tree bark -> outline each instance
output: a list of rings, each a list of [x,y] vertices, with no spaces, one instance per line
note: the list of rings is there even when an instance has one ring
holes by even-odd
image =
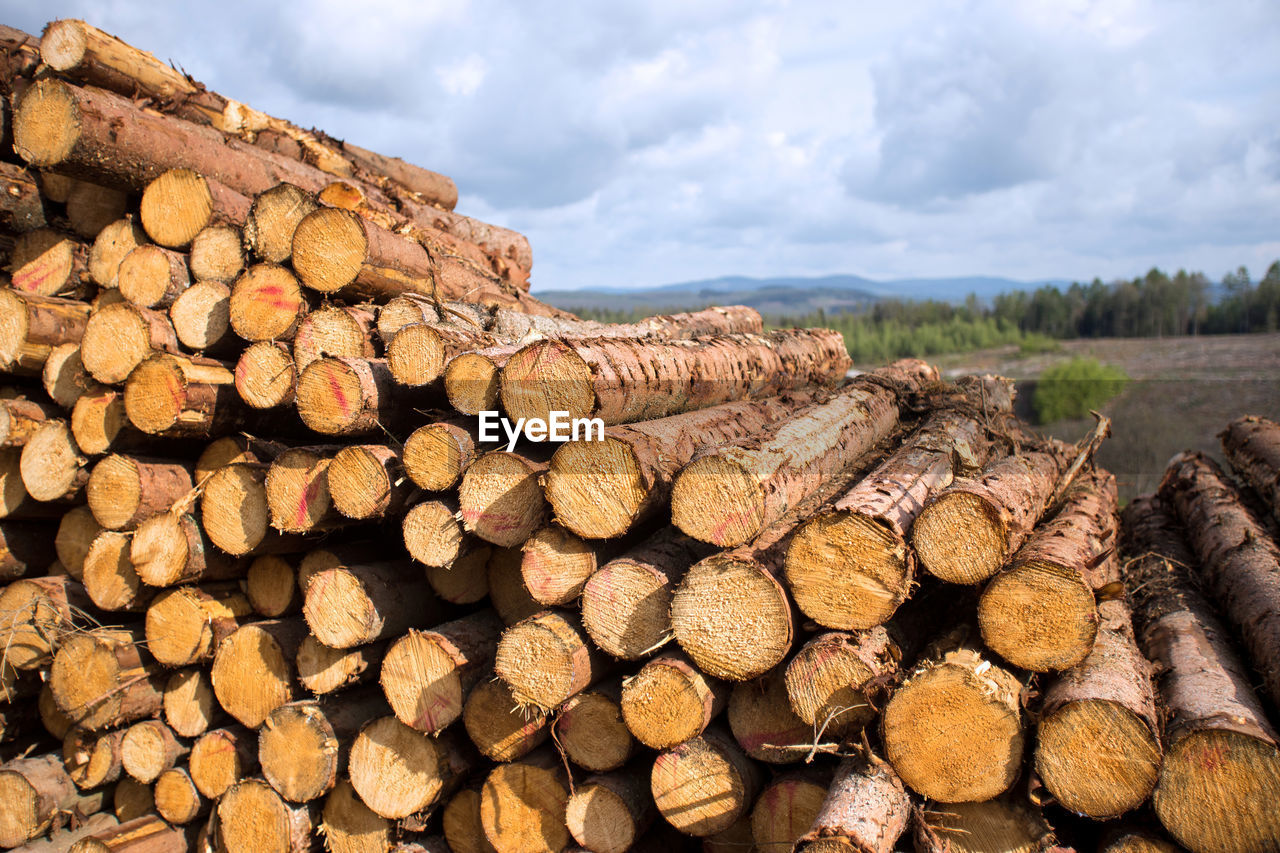
[[[1213,461],[1197,453],[1185,452],[1172,460],[1159,490],[1164,502],[1173,507],[1185,528],[1187,539],[1201,566],[1200,581],[1237,630],[1272,702],[1280,706],[1280,546],[1273,540],[1264,522],[1252,511],[1234,485]]]
[[[929,499],[915,520],[912,530],[912,544],[920,561],[931,574],[948,582],[970,584],[978,583],[994,575],[1025,541],[1053,498],[1054,490],[1074,455],[1074,449],[1060,444],[1053,444],[1043,449],[1025,450],[990,462],[976,478],[959,481]]]
[[[670,608],[673,590],[690,566],[709,556],[714,548],[681,533],[669,525],[646,541],[600,567],[584,584],[581,595],[582,624],[593,642],[608,654],[623,660],[637,660],[668,643],[672,638]]]
[[[219,704],[242,724],[251,728],[259,726],[274,709],[296,698],[294,663],[300,643],[307,632],[305,623],[298,618],[284,620],[268,620],[243,625],[223,641],[216,650],[211,672],[211,679]]]
[[[1223,451],[1236,474],[1263,499],[1270,508],[1275,519],[1280,521],[1280,424],[1266,418],[1255,416],[1246,416],[1232,422],[1220,435]]]
[[[861,482],[803,524],[789,546],[784,567],[789,588],[801,612],[822,626],[846,631],[873,627],[888,620],[909,596],[915,576],[915,554],[906,537],[926,501],[952,483],[956,476],[972,475],[986,462],[993,448],[985,435],[991,419],[1008,413],[1012,395],[1009,381],[990,376],[971,391],[940,400],[923,424]]]
[[[405,724],[420,731],[437,733],[461,717],[466,698],[482,677],[490,672],[503,626],[495,611],[486,609],[465,617],[439,625],[427,631],[412,630],[390,644],[382,663],[380,679],[382,690],[396,717]]]
[[[1275,797],[1280,790],[1280,753],[1275,732],[1251,686],[1251,675],[1235,652],[1229,635],[1194,580],[1203,571],[1184,541],[1173,508],[1159,497],[1146,496],[1129,503],[1123,514],[1125,568],[1139,646],[1158,672],[1156,685],[1166,712],[1164,730],[1165,756],[1153,801],[1157,818],[1180,843],[1193,851],[1268,850],[1280,841],[1280,816],[1272,810],[1254,808],[1258,797]]]
[[[683,341],[616,339],[579,339],[571,341],[542,341],[527,345],[509,359],[501,374],[501,396],[504,410],[512,417],[549,419],[551,410],[567,411],[570,418],[598,417],[608,425],[648,420],[742,399],[760,399],[787,391],[832,384],[842,378],[851,363],[839,334],[825,330],[790,330],[761,335],[737,334]]]
[[[911,801],[901,781],[886,762],[873,755],[865,759],[856,757],[845,758],[838,767],[835,777],[808,831],[797,843],[796,849],[805,853],[856,851],[860,853],[890,853],[906,830],[911,816]]]
[[[750,808],[763,784],[762,772],[723,728],[711,727],[700,736],[659,754],[653,766],[651,789],[656,806],[665,819],[681,832],[698,837],[706,837],[725,830]]]
[[[979,625],[986,645],[1015,666],[1039,672],[1067,670],[1083,662],[1095,643],[1099,622],[1094,591],[1103,589],[1120,578],[1116,556],[1118,527],[1116,478],[1103,470],[1080,476],[1063,496],[1060,510],[1030,534],[1009,565],[986,585],[978,606]]]
[[[430,590],[422,573],[405,560],[326,569],[310,577],[305,591],[303,613],[311,630],[321,642],[333,648],[344,649],[399,635],[414,627],[423,628],[439,620],[443,606]]]
[[[51,351],[59,345],[80,342],[90,315],[90,307],[81,302],[53,297],[43,297],[4,288],[0,290],[0,327],[9,330],[0,341],[0,370],[19,376],[39,376]]]
[[[55,655],[50,674],[50,682],[56,704],[75,724],[91,730],[101,730],[151,716],[162,708],[163,676],[158,666],[142,649],[144,637],[140,629],[101,628],[68,637]]]
[[[20,397],[0,400],[0,448],[18,448],[24,445],[46,421],[56,418],[59,413],[57,409],[45,403]]]
[[[663,653],[649,660],[639,671],[624,682],[620,706],[628,730],[644,745],[657,750],[669,749],[701,734],[727,705],[731,687],[724,682],[707,676],[700,672],[685,655],[677,653]]]
[[[938,381],[936,369],[916,360],[897,362],[853,382],[833,395],[765,427],[763,431],[731,443],[701,449],[676,477],[671,494],[672,522],[687,534],[720,547],[731,547],[748,542],[896,429],[899,406],[926,383]]]
[[[33,173],[19,166],[8,163],[0,163],[0,224],[6,231],[20,233],[42,228],[46,225],[46,217],[40,190]]]

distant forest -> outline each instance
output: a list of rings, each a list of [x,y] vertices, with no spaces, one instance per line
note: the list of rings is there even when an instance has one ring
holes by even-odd
[[[1088,284],[1074,283],[1064,290],[1050,284],[1031,291],[1016,291],[998,295],[989,305],[971,294],[961,305],[935,300],[883,299],[860,312],[767,317],[769,326],[829,327],[842,332],[853,359],[860,361],[885,361],[908,356],[926,356],[1016,344],[1027,350],[1052,349],[1061,339],[1111,337],[1147,337],[1280,331],[1280,261],[1275,261],[1257,283],[1243,266],[1223,278],[1218,293],[1205,274],[1180,270],[1172,276],[1154,268],[1143,277],[1106,283],[1098,279]],[[586,318],[623,323],[665,310],[659,307],[646,310],[569,309]]]

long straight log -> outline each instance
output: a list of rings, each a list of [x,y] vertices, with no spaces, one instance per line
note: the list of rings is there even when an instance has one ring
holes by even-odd
[[[988,583],[979,602],[978,617],[985,645],[1014,665],[1037,672],[1068,669],[1082,663],[1094,645],[1099,623],[1094,593],[1119,579],[1117,557],[1117,489],[1113,475],[1097,471],[1080,476],[1063,496],[1060,510],[1033,532],[1013,557],[1010,565]]]
[[[988,464],[976,478],[955,483],[931,497],[918,515],[912,528],[912,544],[920,561],[931,574],[948,582],[971,584],[978,583],[994,575],[1027,538],[1052,499],[1055,486],[1074,455],[1073,448],[1054,443],[1042,450],[1035,449],[1000,458]]]
[[[926,383],[938,381],[936,369],[915,359],[896,363],[857,380],[828,399],[821,400],[747,438],[701,450],[676,478],[671,493],[672,522],[687,534],[724,548],[748,542],[887,436],[897,426],[899,405]]]
[[[106,529],[119,530],[134,529],[145,520],[167,510],[191,492],[193,471],[191,463],[144,457],[113,454],[101,460],[94,466],[85,489],[88,504],[99,524]]]
[[[80,342],[90,315],[90,307],[82,302],[57,298],[22,294],[7,288],[0,288],[0,359],[0,369],[16,375],[39,376],[52,349],[62,344]]]
[[[1280,521],[1280,422],[1257,416],[1246,416],[1232,422],[1220,435],[1223,450],[1234,471],[1267,503],[1276,519]]]
[[[906,830],[911,819],[912,803],[901,781],[887,763],[873,754],[865,758],[845,758],[836,771],[835,777],[809,829],[796,846],[801,853],[842,853],[849,850],[864,851],[868,853],[890,853]]]
[[[1147,496],[1132,501],[1123,512],[1125,567],[1139,646],[1158,671],[1157,688],[1167,713],[1163,735],[1165,755],[1153,801],[1156,814],[1169,833],[1189,849],[1208,851],[1264,851],[1280,845],[1280,813],[1260,805],[1280,795],[1280,753],[1276,734],[1252,688],[1252,678],[1234,650],[1231,638],[1195,582],[1202,569],[1183,540],[1173,509],[1160,499]]]
[[[1200,579],[1209,595],[1216,601],[1244,641],[1244,646],[1272,701],[1280,706],[1280,546],[1272,539],[1265,524],[1253,512],[1235,486],[1214,461],[1198,453],[1184,452],[1172,460],[1160,488],[1161,497],[1174,508],[1186,531],[1186,537],[1202,568]]]
[[[865,629],[886,621],[909,596],[915,576],[915,554],[906,537],[926,501],[958,477],[972,474],[986,462],[992,447],[985,434],[987,418],[1009,410],[1012,394],[1008,380],[978,381],[978,392],[964,395],[933,414],[861,482],[801,526],[788,549],[784,568],[789,588],[800,611],[820,625],[839,630]]]
[[[759,399],[790,390],[835,383],[851,364],[840,334],[824,330],[791,330],[759,335],[737,334],[683,341],[615,339],[586,339],[537,342],[526,346],[509,359],[501,374],[501,402],[509,416],[550,420],[551,410],[567,411],[570,418],[601,418],[607,425],[654,419],[741,399]]]
[[[60,820],[65,812],[75,818],[82,818],[98,811],[103,803],[103,791],[81,793],[63,768],[61,758],[53,753],[34,757],[17,759],[0,766],[0,802],[6,803],[6,808],[0,811],[0,846],[15,847],[39,836]]]
[[[311,630],[321,642],[333,648],[350,648],[401,634],[412,628],[424,628],[439,620],[443,606],[431,591],[422,572],[406,561],[347,566],[320,571],[309,578],[304,596],[303,613]]]
[[[757,401],[739,401],[649,421],[606,428],[603,441],[571,441],[560,447],[552,457],[546,479],[546,495],[560,523],[583,538],[619,537],[662,509],[677,474],[693,457],[699,447],[744,439],[813,401],[808,395],[789,395]]]
[[[1138,807],[1148,798],[1157,783],[1161,758],[1158,717],[1149,665],[1136,646],[1129,607],[1121,600],[1109,600],[1098,605],[1100,623],[1097,638],[1088,657],[1078,666],[1066,671],[1047,688],[1039,720],[1034,766],[1047,788],[1063,806],[1094,819],[1114,817]]]
[[[81,839],[69,848],[69,853],[159,853],[166,850],[185,849],[187,841],[181,830],[168,824],[162,819],[151,813],[103,830]]]
[[[478,682],[492,667],[503,624],[493,610],[483,610],[475,614],[422,631],[411,630],[388,646],[381,668],[380,683],[387,700],[399,720],[417,730],[432,733],[438,732],[462,716],[466,698]]]

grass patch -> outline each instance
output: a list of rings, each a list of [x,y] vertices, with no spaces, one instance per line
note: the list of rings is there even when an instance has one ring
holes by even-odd
[[[1068,362],[1047,368],[1037,382],[1032,403],[1038,422],[1044,423],[1085,417],[1090,410],[1098,408],[1119,394],[1130,379],[1121,368],[1102,364],[1094,359],[1075,358]]]

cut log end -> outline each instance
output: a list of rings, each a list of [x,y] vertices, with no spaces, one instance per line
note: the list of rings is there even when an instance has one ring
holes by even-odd
[[[430,384],[443,375],[448,354],[445,342],[434,328],[425,324],[417,323],[406,326],[397,332],[386,348],[388,366],[396,382],[402,385],[414,387]]]
[[[88,373],[81,360],[79,342],[61,344],[51,349],[41,374],[42,383],[49,396],[60,406],[67,409],[73,408],[80,398],[91,391],[97,384]]]
[[[302,219],[317,208],[317,204],[313,195],[292,184],[282,183],[255,196],[245,227],[244,242],[254,254],[263,260],[274,263],[285,263],[291,258],[294,233]]]
[[[323,525],[332,515],[332,505],[327,476],[330,458],[309,448],[293,448],[284,452],[273,461],[266,479],[267,498],[272,525],[284,533],[303,533],[312,531]]]
[[[160,587],[168,586],[178,582],[187,566],[190,556],[190,545],[185,531],[183,518],[173,513],[166,513],[154,517],[142,523],[135,533],[129,549],[131,559],[137,572],[144,582],[151,586]]]
[[[591,368],[569,345],[555,340],[545,340],[529,344],[510,357],[500,374],[500,392],[503,408],[511,418],[538,418],[549,423],[552,411],[567,412],[570,419],[590,417],[594,413],[596,401]]]
[[[799,717],[817,730],[823,730],[827,739],[846,736],[871,722],[877,714],[877,708],[867,693],[869,683],[884,674],[894,672],[900,652],[883,628],[874,628],[861,635],[831,633],[812,638],[787,665],[785,678],[790,702]]]
[[[334,568],[319,572],[309,578],[303,609],[312,631],[322,643],[333,648],[349,648],[370,640],[369,634],[375,631],[382,617],[360,576],[347,568]]]
[[[671,638],[670,610],[672,591],[655,572],[626,561],[614,561],[601,568],[584,585],[582,597],[582,616],[584,627],[594,642],[611,656],[626,660],[637,660],[647,652],[663,645]]]
[[[309,812],[289,805],[266,782],[256,779],[247,779],[237,783],[222,796],[217,808],[219,831],[223,845],[229,850],[279,851],[285,853],[309,849],[311,825]]]
[[[128,303],[118,303],[99,308],[88,320],[81,343],[81,358],[86,368],[95,379],[106,384],[121,384],[152,352],[151,326],[137,308]]]
[[[168,358],[148,358],[140,362],[129,376],[124,395],[125,410],[130,422],[144,433],[156,435],[177,425],[186,405],[188,390],[188,383],[186,375],[176,360]]]
[[[752,836],[760,853],[788,853],[797,848],[797,844],[808,831],[821,810],[829,789],[821,776],[808,777],[799,775],[780,777],[763,790],[751,811]],[[852,853],[856,849],[843,842],[841,847],[832,848]],[[816,847],[812,844],[802,849],[807,851],[828,849],[820,843]]]
[[[82,22],[68,19],[50,22],[46,27],[39,42],[41,59],[53,70],[63,72],[73,70],[85,60],[88,47],[88,37],[85,26]]]
[[[481,822],[489,843],[500,853],[553,853],[567,847],[571,840],[565,821],[565,811],[570,796],[561,771],[542,767],[529,763],[517,762],[498,766],[487,776],[481,791]]]
[[[498,680],[478,682],[468,697],[463,714],[464,726],[470,738],[483,755],[494,761],[505,762],[516,760],[528,754],[549,737],[549,717],[544,713],[535,709],[523,708],[517,704],[508,685]]]
[[[210,540],[219,548],[229,554],[240,556],[250,553],[266,538],[271,526],[265,486],[265,471],[246,465],[232,465],[220,469],[205,481],[201,505],[203,527]]]
[[[228,225],[211,225],[201,230],[192,240],[188,263],[194,281],[209,284],[219,283],[226,286],[235,280],[245,267],[245,257],[239,228]]]
[[[380,816],[361,801],[348,781],[344,779],[338,783],[326,799],[323,809],[321,827],[328,849],[334,853],[370,853],[397,849],[392,847],[392,825],[388,820]]]
[[[352,786],[366,805],[381,816],[392,819],[404,818],[421,811],[436,802],[454,782],[454,757],[449,754],[451,743],[447,738],[438,739],[408,727],[391,715],[365,724],[351,745],[348,766]]]
[[[368,253],[368,241],[358,216],[352,212],[335,208],[319,208],[300,220],[294,232],[291,245],[293,266],[308,287],[324,293],[334,292],[353,282],[365,261]]]
[[[208,182],[198,173],[189,168],[169,169],[149,183],[143,192],[140,209],[142,224],[149,237],[159,245],[175,249],[188,247],[199,232],[208,225],[214,210],[214,201]]]
[[[735,685],[728,705],[728,720],[735,739],[751,758],[773,764],[790,764],[810,753],[815,739],[815,728],[798,717],[789,702],[783,671],[778,669],[755,681]]]
[[[84,453],[94,455],[107,452],[130,426],[122,394],[117,390],[102,389],[84,394],[76,402],[71,414],[71,427],[76,443]]]
[[[637,520],[649,497],[649,490],[634,450],[626,443],[606,435],[603,441],[567,443],[556,452],[547,478],[546,497],[554,508],[558,522],[579,535],[590,537],[616,537],[625,534]]]
[[[204,734],[221,713],[205,670],[192,668],[178,671],[169,677],[164,690],[164,719],[179,736],[191,738]]]
[[[598,568],[597,547],[557,525],[549,525],[539,529],[523,545],[522,574],[526,588],[535,600],[547,606],[566,605],[578,598],[586,582]]]
[[[588,645],[580,630],[573,621],[554,611],[547,611],[528,619],[507,630],[499,642],[495,659],[495,671],[511,686],[513,695],[518,703],[547,711],[553,710],[592,681],[592,661]]]
[[[85,557],[92,543],[102,529],[87,506],[78,506],[65,513],[60,521],[55,538],[55,548],[58,559],[73,578],[81,579]]]
[[[158,689],[151,693],[150,674],[146,670],[128,663],[128,647],[135,639],[124,632],[105,629],[98,632],[73,635],[66,639],[56,655],[50,675],[50,684],[58,706],[77,725],[96,730],[158,710],[163,702]]]
[[[330,693],[375,676],[385,647],[379,644],[363,646],[350,649],[333,649],[323,644],[309,633],[300,644],[296,658],[299,682],[309,691],[318,695]]]
[[[351,357],[372,357],[375,353],[370,338],[370,312],[362,308],[350,307],[326,306],[312,311],[300,323],[293,342],[293,356],[299,371],[303,370],[314,361],[326,356]]]
[[[428,584],[440,599],[456,604],[474,604],[490,595],[487,568],[493,549],[489,546],[483,545],[467,550],[446,567],[427,566],[426,573]]]
[[[403,492],[395,479],[400,467],[394,451],[384,447],[357,445],[345,447],[336,454],[329,467],[328,476],[330,496],[336,509],[348,518],[359,520],[381,517],[396,503],[395,497]]]
[[[189,771],[195,784],[202,795],[210,799],[218,799],[251,770],[257,754],[248,747],[256,745],[253,735],[242,730],[218,729],[201,736],[193,745],[189,757]]]
[[[229,307],[230,325],[237,335],[251,342],[291,339],[307,309],[307,304],[299,281],[287,268],[273,264],[262,263],[251,267],[238,277],[232,286]]]
[[[79,108],[69,85],[57,80],[43,79],[31,85],[18,103],[12,117],[14,150],[29,164],[36,167],[51,167],[63,162],[71,153],[79,140],[81,131],[81,118]]]
[[[623,718],[619,700],[605,692],[589,690],[570,699],[560,710],[555,722],[556,738],[569,760],[587,770],[598,773],[611,771],[622,767],[635,751],[635,740]]]
[[[291,654],[272,633],[254,623],[243,626],[223,641],[216,653],[210,677],[220,705],[244,725],[253,728],[261,724],[272,710],[292,700],[294,696]]]
[[[411,508],[406,514],[402,523],[402,533],[407,552],[418,562],[429,567],[447,568],[452,566],[463,550],[465,537],[461,524],[453,507],[441,501],[424,501]]]
[[[1244,734],[1222,729],[1206,729],[1186,736],[1172,745],[1165,756],[1159,784],[1154,796],[1155,811],[1161,822],[1177,840],[1189,849],[1211,851],[1263,851],[1280,848],[1280,810],[1259,805],[1280,799],[1280,754],[1275,745]]]
[[[983,639],[988,647],[1016,666],[1039,672],[1068,669],[1082,662],[1093,646],[1098,626],[1098,616],[1093,592],[1077,569],[1032,561],[1020,564],[994,578],[983,592],[978,609]]]
[[[89,597],[98,608],[109,611],[138,610],[154,595],[155,590],[143,586],[141,578],[131,557],[131,545],[128,535],[122,532],[104,530],[94,540],[86,554],[83,570],[83,581]]]
[[[710,836],[726,830],[747,811],[759,788],[759,772],[726,737],[702,737],[693,739],[659,755],[653,766],[651,786],[655,804],[665,819],[681,832],[698,837]]]
[[[1006,561],[1009,549],[1007,524],[987,501],[967,491],[946,492],[924,508],[912,527],[912,542],[922,562],[931,574],[947,582],[966,584],[978,583],[994,575]]]
[[[146,784],[151,784],[186,751],[168,726],[158,720],[148,720],[131,726],[125,733],[121,745],[121,758],[124,769],[135,779]]]
[[[625,681],[621,697],[621,711],[627,727],[641,743],[655,749],[668,749],[701,734],[715,712],[721,709],[727,693],[722,685],[711,681],[681,657],[661,656],[649,662],[635,675]]]
[[[794,631],[789,599],[777,580],[753,562],[730,557],[713,557],[692,566],[673,596],[671,610],[672,631],[681,647],[703,671],[718,678],[742,682],[757,677],[778,664],[790,649]]]
[[[565,822],[575,840],[586,849],[600,853],[626,853],[646,827],[642,821],[642,815],[636,813],[638,804],[630,801],[625,793],[608,784],[589,780],[575,788],[566,805]]]
[[[189,287],[190,277],[185,256],[166,250],[154,245],[144,245],[136,248],[123,258],[119,266],[117,286],[122,296],[135,305],[146,308],[171,304],[178,294]]]
[[[196,820],[209,805],[201,796],[186,770],[181,768],[172,768],[163,772],[156,780],[154,790],[155,807],[157,812],[165,821],[175,826],[183,826]]]
[[[105,528],[115,530],[126,527],[136,514],[142,500],[143,486],[137,462],[131,457],[115,454],[107,457],[94,466],[86,487],[86,496],[90,507],[100,525]]]
[[[259,735],[258,744],[260,765],[264,776],[285,799],[294,802],[307,802],[322,796],[333,785],[339,766],[339,746],[335,732],[318,705],[310,702],[299,702],[277,708],[266,719]]]
[[[202,351],[218,344],[226,338],[230,327],[229,301],[230,291],[226,284],[215,281],[206,280],[198,282],[180,294],[169,309],[170,318],[179,341],[191,350]]]
[[[246,594],[255,613],[269,618],[276,618],[299,609],[300,599],[295,570],[287,560],[275,555],[264,555],[257,558],[250,564],[246,578]]]
[[[1161,763],[1160,745],[1148,723],[1120,703],[1098,699],[1070,702],[1042,719],[1039,725],[1036,755],[1036,767],[1046,786],[1063,806],[1078,813],[1099,818],[1119,815],[1141,806],[1155,787]]]
[[[541,468],[517,454],[495,451],[484,455],[475,461],[464,476],[458,493],[465,527],[485,540],[504,547],[517,547],[523,544],[541,524],[546,515],[546,503],[540,479]]]
[[[854,630],[870,628],[886,622],[911,593],[912,570],[906,544],[884,525],[858,513],[834,513],[818,517],[804,524],[797,532],[788,548],[785,564],[786,577],[796,604],[804,614],[825,627],[841,630]]]
[[[764,495],[758,477],[740,463],[720,455],[710,455],[694,461],[683,469],[673,484],[671,498],[673,524],[692,537],[722,547],[732,547],[746,542],[759,532],[765,521]]]
[[[380,678],[383,691],[390,706],[398,719],[415,729],[426,732],[437,732],[462,715],[465,695],[457,663],[439,636],[412,631],[389,646],[383,661]]]
[[[21,478],[28,494],[37,501],[54,501],[76,494],[88,480],[89,472],[85,466],[88,460],[82,455],[69,426],[64,420],[47,421],[38,428],[23,448],[20,463]]]
[[[1020,685],[1012,675],[967,651],[958,652],[918,673],[895,692],[881,717],[886,755],[903,781],[921,795],[947,803],[974,802],[993,798],[1011,787],[1018,774],[1022,763],[1024,736],[1019,700]],[[962,739],[952,736],[960,727],[966,732]]]
[[[363,414],[363,388],[360,378],[354,369],[340,360],[325,358],[314,362],[302,371],[298,379],[296,392],[299,413],[306,425],[317,432],[328,435],[338,435],[357,429]]]
[[[444,377],[445,392],[451,406],[459,412],[468,415],[478,415],[481,411],[496,410],[499,397],[499,381],[500,371],[491,358],[480,353],[461,353],[450,360],[445,368]]]
[[[997,799],[984,802],[968,803],[938,804],[924,814],[929,836],[927,843],[917,844],[916,850],[947,850],[953,853],[984,853],[995,850],[1023,853],[1037,853],[1051,849],[1054,842],[1053,833],[1039,812],[1024,802],[1008,799]],[[924,827],[918,820],[917,839],[924,835]]]
[[[235,386],[242,400],[254,409],[267,409],[290,404],[294,399],[296,376],[296,367],[286,345],[271,341],[260,341],[250,345],[242,354],[235,367]]]
[[[90,251],[89,270],[91,278],[102,288],[114,288],[117,284],[118,268],[124,257],[136,247],[146,242],[145,232],[132,216],[127,216],[108,225],[98,234]]]

